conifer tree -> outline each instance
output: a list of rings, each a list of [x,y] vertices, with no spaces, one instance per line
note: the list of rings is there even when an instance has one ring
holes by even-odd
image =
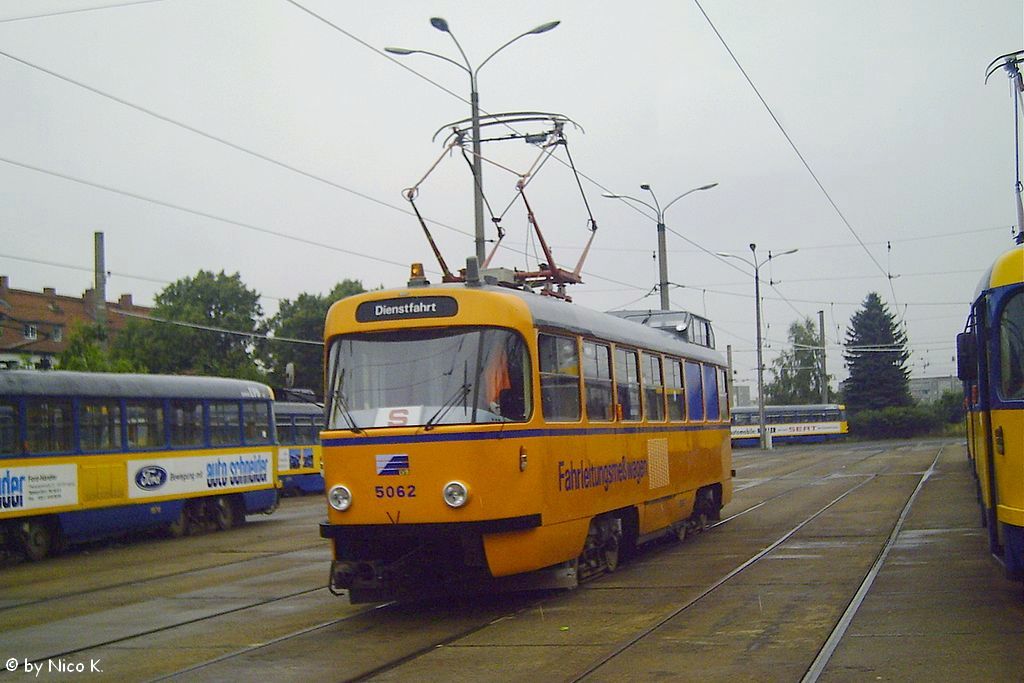
[[[870,292],[864,300],[863,307],[852,316],[850,325],[847,329],[844,356],[850,374],[844,385],[845,400],[849,411],[875,410],[893,406],[910,406],[913,402],[909,390],[909,372],[905,365],[910,356],[906,348],[907,337],[899,328],[893,315],[876,292]]]

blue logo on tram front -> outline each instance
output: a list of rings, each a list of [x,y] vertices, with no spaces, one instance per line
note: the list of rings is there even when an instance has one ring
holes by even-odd
[[[166,483],[168,476],[167,471],[161,467],[151,465],[140,468],[137,472],[135,478],[135,482],[141,489],[148,490],[156,489]]]
[[[407,454],[396,454],[394,455],[376,455],[376,471],[378,476],[394,476],[409,475],[410,469],[409,458]]]

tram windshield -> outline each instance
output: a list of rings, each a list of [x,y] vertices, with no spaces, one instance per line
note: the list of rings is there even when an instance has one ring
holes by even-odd
[[[1005,400],[1024,400],[1024,289],[1012,296],[1004,308],[1000,318],[999,332],[1000,346],[1000,397]]]
[[[328,429],[349,429],[355,431],[371,427],[416,426],[429,428],[439,424],[468,424],[525,421],[531,412],[530,368],[525,342],[519,334],[509,330],[473,327],[431,328],[346,335],[333,341],[329,352],[328,405]]]

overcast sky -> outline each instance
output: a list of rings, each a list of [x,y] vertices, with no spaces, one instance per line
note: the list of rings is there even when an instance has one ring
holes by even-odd
[[[755,382],[753,276],[747,265],[714,254],[797,250],[761,270],[778,285],[763,288],[769,355],[786,347],[787,327],[799,317],[825,311],[831,373],[845,378],[840,346],[851,316],[872,290],[906,321],[914,377],[955,374],[954,343],[981,275],[997,255],[1012,245],[1014,160],[1012,102],[1003,72],[984,83],[984,67],[998,55],[1024,48],[1024,4],[1019,0],[776,0],[680,0],[631,3],[492,1],[162,0],[112,7],[117,0],[1,0],[0,5],[0,81],[6,104],[0,112],[0,270],[15,288],[78,295],[91,286],[93,231],[105,232],[109,299],[128,292],[145,305],[168,283],[203,269],[239,274],[272,314],[279,299],[326,292],[342,278],[360,279],[366,287],[404,285],[411,261],[438,268],[401,192],[421,179],[443,150],[430,136],[445,124],[469,116],[467,75],[452,65],[422,54],[393,58],[379,51],[386,46],[417,48],[460,59],[451,37],[431,27],[430,16],[445,16],[474,66],[510,38],[550,20],[563,22],[549,33],[524,37],[492,59],[479,74],[480,105],[486,112],[535,111],[563,113],[580,126],[567,129],[568,146],[599,229],[574,300],[593,309],[656,307],[656,222],[621,202],[600,197],[604,190],[650,200],[638,185],[649,182],[663,205],[686,190],[716,181],[719,187],[687,196],[666,212],[672,304],[712,318],[720,347],[733,346],[738,383]],[[588,212],[562,150],[537,173],[527,192],[559,265],[573,268],[588,237]],[[421,186],[418,203],[453,269],[473,252],[472,178],[460,155],[446,157]],[[521,204],[503,217],[508,235],[496,264],[531,269],[537,264]],[[484,155],[523,173],[538,151],[519,141],[484,145]],[[497,214],[514,196],[516,175],[487,165],[484,185]],[[730,49],[816,176],[811,175],[729,53]]]

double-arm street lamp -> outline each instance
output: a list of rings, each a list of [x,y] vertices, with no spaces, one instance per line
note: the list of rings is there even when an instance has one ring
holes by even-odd
[[[706,190],[716,187],[718,183],[716,182],[689,190],[677,196],[662,208],[649,184],[642,184],[640,188],[650,193],[655,205],[630,196],[608,193],[601,194],[604,198],[627,200],[643,205],[655,212],[657,220],[659,267],[659,280],[660,302],[661,310],[669,310],[667,251],[666,246],[666,226],[664,222],[665,212],[677,201],[694,192]]]
[[[475,245],[476,255],[479,263],[485,263],[485,242],[484,227],[481,144],[480,139],[480,120],[479,97],[477,85],[477,77],[479,72],[488,61],[505,48],[525,36],[547,32],[559,25],[561,21],[552,21],[538,26],[511,39],[495,50],[474,68],[460,44],[451,31],[446,19],[434,17],[429,20],[433,27],[451,36],[465,64],[461,64],[445,56],[424,50],[389,47],[383,48],[386,52],[397,55],[423,54],[446,61],[465,71],[470,76],[471,95],[470,102],[471,108],[474,191],[475,231]]]
[[[757,364],[759,437],[760,449],[771,448],[766,428],[763,374],[762,326],[759,269],[774,258],[794,253],[799,249],[792,249],[775,254],[769,251],[768,256],[759,262],[756,255],[756,244],[752,243],[748,245],[752,253],[752,259],[747,259],[741,256],[724,252],[716,252],[717,256],[739,259],[754,269],[755,292]]]

